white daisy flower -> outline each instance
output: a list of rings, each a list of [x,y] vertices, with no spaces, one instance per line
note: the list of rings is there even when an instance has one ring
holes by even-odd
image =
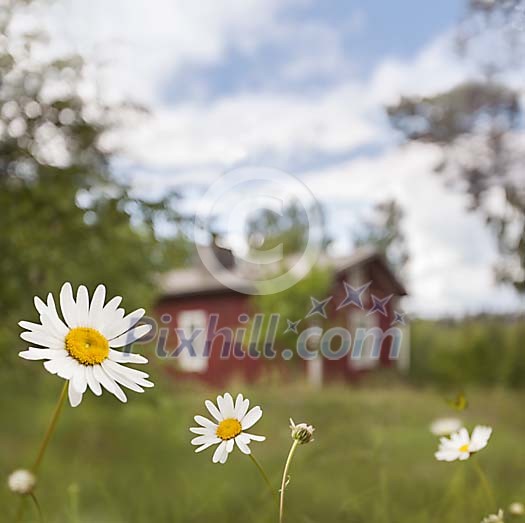
[[[437,436],[449,436],[453,433],[458,431],[464,426],[461,420],[457,418],[449,418],[439,418],[435,420],[431,423],[430,428],[431,433]]]
[[[232,396],[228,393],[217,397],[217,407],[211,400],[206,400],[205,405],[215,421],[210,420],[202,416],[195,416],[195,421],[201,426],[189,430],[198,436],[191,440],[191,444],[198,446],[195,452],[200,452],[214,445],[218,445],[213,455],[212,462],[224,464],[236,444],[240,451],[247,455],[251,453],[249,445],[251,441],[263,441],[267,438],[243,432],[258,422],[262,416],[262,410],[258,405],[249,410],[250,403],[248,399],[244,399],[242,394],[238,395],[234,403]]]
[[[512,502],[508,509],[509,513],[513,516],[521,516],[525,515],[525,507],[523,503],[519,502]]]
[[[504,513],[502,509],[499,509],[498,513],[490,515],[483,519],[481,523],[504,523]]]
[[[492,428],[485,426],[476,426],[470,437],[467,429],[463,428],[457,432],[452,434],[449,439],[444,437],[440,439],[439,449],[435,454],[436,459],[442,461],[447,461],[464,460],[468,459],[470,455],[478,452],[487,446],[492,433]]]
[[[145,314],[144,309],[139,309],[125,316],[124,309],[118,307],[122,299],[118,296],[105,303],[106,290],[104,285],[98,285],[90,303],[88,291],[85,286],[79,286],[75,301],[70,283],[64,283],[60,293],[60,308],[63,319],[59,316],[53,295],[49,294],[46,303],[37,297],[33,300],[40,317],[40,324],[22,321],[18,324],[26,331],[21,334],[21,339],[38,346],[19,353],[20,357],[30,360],[46,360],[44,366],[47,371],[69,381],[68,392],[70,404],[74,407],[79,405],[88,386],[96,396],[102,395],[102,386],[124,403],[127,399],[120,385],[137,392],[144,392],[143,387],[153,387],[153,383],[148,380],[148,374],[125,366],[120,363],[131,363],[138,364],[147,363],[147,359],[139,355],[113,350],[130,345],[151,331],[151,325],[135,326]]]

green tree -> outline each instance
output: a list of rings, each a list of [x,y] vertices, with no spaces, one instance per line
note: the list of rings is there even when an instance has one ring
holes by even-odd
[[[124,294],[126,308],[150,303],[156,292],[156,273],[185,260],[188,254],[187,242],[181,237],[169,240],[157,238],[155,231],[157,222],[179,219],[174,209],[178,195],[172,194],[160,201],[146,202],[134,195],[129,187],[114,176],[111,170],[111,160],[115,151],[107,145],[109,132],[138,115],[138,108],[130,105],[108,106],[97,97],[84,95],[81,88],[87,82],[84,63],[77,55],[43,62],[47,45],[45,35],[25,34],[14,30],[13,21],[28,2],[3,2],[0,20],[3,37],[0,43],[0,357],[8,357],[19,348],[17,321],[36,317],[31,301],[34,295],[45,296],[49,291],[56,292],[66,279],[75,284],[84,283],[92,289],[99,282],[107,283],[110,294]]]
[[[403,231],[402,224],[404,216],[404,212],[399,203],[395,200],[391,199],[376,204],[373,215],[369,220],[365,221],[361,228],[356,235],[354,242],[356,246],[374,245],[386,258],[397,273],[402,275],[406,271],[406,266],[409,260],[409,254],[405,235]]]

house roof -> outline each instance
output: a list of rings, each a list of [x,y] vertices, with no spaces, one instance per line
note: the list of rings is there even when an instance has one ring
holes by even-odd
[[[239,278],[245,280],[245,291],[249,293],[255,291],[255,284],[250,281],[260,277],[262,273],[253,270],[253,266],[249,271],[246,264],[238,263],[231,269],[219,268],[222,282],[217,280],[207,269],[200,261],[195,267],[178,269],[167,272],[161,278],[161,291],[162,297],[173,297],[228,293],[238,293],[227,285],[229,281],[238,285]],[[335,273],[340,274],[363,265],[371,263],[378,264],[388,279],[393,293],[400,296],[407,295],[406,289],[391,269],[383,255],[376,249],[369,246],[357,248],[350,256],[334,258],[324,255],[319,258],[317,265],[333,267]],[[287,264],[293,266],[298,257],[289,257]]]

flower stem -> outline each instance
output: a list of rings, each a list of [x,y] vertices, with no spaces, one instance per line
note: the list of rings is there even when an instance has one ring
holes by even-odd
[[[52,435],[55,429],[61,412],[67,395],[68,381],[66,380],[63,386],[48,427],[40,446],[37,456],[31,468],[31,472],[36,475],[41,464]],[[23,515],[25,506],[24,499],[21,499],[19,507],[15,519],[17,523],[21,522]],[[40,509],[40,506],[33,493],[31,496],[37,508],[41,522],[43,520],[42,513]]]
[[[493,491],[485,473],[480,465],[476,459],[474,459],[473,462],[477,473],[486,495],[493,508],[496,509],[496,503]]]
[[[276,493],[266,473],[263,468],[258,461],[253,455],[254,454],[250,454],[248,455],[258,470],[260,474],[264,480],[273,496],[276,497]]]
[[[299,440],[294,440],[287,458],[283,473],[281,485],[280,495],[279,514],[279,522],[281,523],[283,522],[284,506],[284,494],[286,486],[286,482],[290,465],[296,449],[299,443]]]
[[[34,493],[31,493],[30,496],[32,499],[35,505],[38,515],[39,522],[42,523],[44,522],[43,514],[41,508],[41,507]]]
[[[40,446],[38,454],[32,467],[31,471],[36,475],[43,459],[46,450],[52,435],[55,429],[62,409],[67,395],[68,381],[66,380],[63,387],[51,419],[50,423]]]

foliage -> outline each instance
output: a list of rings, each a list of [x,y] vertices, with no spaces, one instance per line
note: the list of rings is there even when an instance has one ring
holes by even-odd
[[[146,202],[134,196],[130,188],[111,173],[111,161],[115,152],[110,145],[111,133],[119,126],[141,117],[137,108],[129,105],[109,106],[85,88],[91,85],[82,61],[77,55],[45,60],[41,57],[50,54],[46,35],[21,32],[13,22],[26,5],[20,2],[8,2],[2,6],[2,33],[10,36],[0,41],[0,225],[0,359],[15,351],[16,325],[19,320],[35,317],[30,297],[56,291],[63,282],[84,283],[92,288],[99,282],[106,283],[111,294],[125,294],[127,307],[149,302],[155,294],[155,273],[186,259],[188,252],[187,243],[180,237],[174,241],[160,240],[155,235],[155,223],[179,218],[173,208],[177,195],[170,195],[160,202]]]
[[[462,321],[434,321],[422,320],[413,322],[411,328],[412,344],[410,376],[415,383],[431,383],[460,388],[466,385],[496,385],[510,387],[525,387],[525,354],[522,348],[522,341],[525,334],[525,322],[496,317],[490,318],[469,318]]]
[[[283,291],[276,293],[257,295],[252,298],[252,306],[254,313],[262,314],[264,318],[260,332],[267,332],[272,314],[280,315],[276,333],[276,347],[287,348],[295,348],[298,335],[291,331],[287,332],[287,318],[292,322],[302,320],[297,329],[299,333],[306,328],[319,323],[320,316],[316,315],[310,319],[303,319],[312,307],[311,297],[321,300],[328,296],[333,282],[333,273],[329,268],[317,266],[311,269],[308,275],[291,287]],[[249,335],[244,339],[252,339]]]
[[[253,250],[262,252],[281,247],[283,256],[299,253],[304,251],[312,224],[309,223],[309,210],[303,208],[299,202],[291,201],[283,210],[282,215],[265,209],[257,212],[255,216],[247,223],[246,232],[247,241]],[[315,215],[320,217],[323,236],[322,240],[324,249],[328,246],[330,241],[324,228],[325,217],[321,206],[311,210]]]
[[[494,508],[489,506],[471,463],[438,464],[433,457],[438,441],[428,432],[428,424],[436,417],[451,413],[443,399],[431,391],[388,385],[373,389],[336,386],[319,391],[303,386],[272,386],[268,383],[257,387],[232,387],[232,393],[242,392],[262,406],[264,415],[257,429],[269,439],[253,451],[277,486],[290,442],[289,417],[317,426],[315,441],[298,452],[291,471],[291,482],[287,494],[287,513],[289,522],[436,523],[478,522]],[[108,395],[98,398],[88,394],[80,409],[65,409],[43,465],[38,493],[47,521],[55,523],[121,523],[234,522],[264,523],[277,520],[275,506],[254,466],[241,453],[233,453],[225,466],[212,465],[210,450],[195,455],[188,430],[196,413],[205,414],[203,399],[213,397],[215,391],[198,388],[180,388],[162,382],[154,372],[157,394],[137,395],[115,416],[116,400]],[[522,415],[522,395],[482,390],[469,392],[471,406],[462,416],[469,425],[483,421],[496,427],[493,441],[478,458],[490,477],[499,478],[494,487],[503,508],[511,502],[524,499],[523,472],[525,461],[522,444],[525,421]],[[10,451],[0,453],[0,469],[6,472],[32,460],[35,438],[44,431],[60,387],[54,376],[47,376],[44,383],[28,384],[29,361],[21,383],[2,382],[2,390],[12,391],[0,397],[0,410],[11,414],[0,434],[0,446]],[[8,521],[19,500],[5,488],[0,490],[1,515]],[[27,521],[36,521],[32,507],[28,504]]]
[[[407,264],[409,260],[409,254],[405,236],[402,229],[402,224],[404,216],[404,212],[399,203],[394,200],[387,200],[376,204],[374,211],[374,215],[372,219],[364,223],[363,230],[359,233],[355,239],[355,246],[370,245],[374,245],[386,258],[397,274],[401,275],[405,272]]]
[[[448,183],[454,185],[469,196],[470,208],[481,212],[497,237],[501,258],[496,272],[501,280],[511,282],[517,290],[525,292],[525,182],[522,167],[524,151],[520,142],[521,124],[523,114],[517,91],[492,81],[464,83],[449,91],[427,98],[414,97],[402,99],[398,104],[387,109],[391,124],[404,135],[408,141],[417,141],[437,145],[442,151],[442,160],[436,167],[436,171],[446,178]]]

